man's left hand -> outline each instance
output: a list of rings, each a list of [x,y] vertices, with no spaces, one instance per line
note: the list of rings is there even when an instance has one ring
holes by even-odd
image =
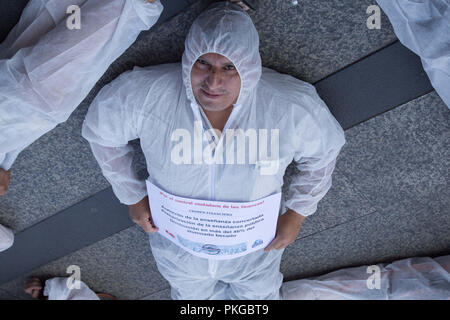
[[[278,250],[283,249],[295,241],[298,234],[300,230],[301,225],[303,221],[306,217],[303,216],[290,209],[288,211],[279,217],[277,225],[276,237],[272,241],[272,242],[263,250],[267,252],[273,249],[277,249]]]

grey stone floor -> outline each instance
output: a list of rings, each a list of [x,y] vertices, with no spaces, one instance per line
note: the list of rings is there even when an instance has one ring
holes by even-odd
[[[346,131],[347,143],[339,157],[333,179],[333,187],[319,205],[318,211],[304,222],[297,241],[286,249],[281,268],[286,281],[320,274],[344,267],[390,261],[406,257],[448,254],[450,249],[449,186],[450,112],[436,93],[432,92]],[[142,34],[133,46],[115,62],[86,99],[66,122],[37,141],[20,155],[13,168],[12,184],[7,197],[0,198],[0,222],[18,232],[108,187],[86,143],[80,135],[81,125],[89,103],[103,85],[134,65],[140,66],[179,61],[183,50],[183,42],[189,26],[210,1],[197,2],[182,13],[159,27]],[[263,65],[313,83],[331,74],[396,40],[391,27],[384,15],[381,30],[367,30],[366,25],[366,8],[374,2],[367,0],[331,0],[299,1],[299,7],[292,7],[289,0],[264,1],[258,12],[251,14],[260,35]],[[108,292],[122,299],[169,299],[168,284],[157,271],[145,233],[137,227],[132,227],[35,270],[30,274],[44,277],[65,276],[68,265],[80,265],[83,280],[96,291]],[[0,286],[0,299],[28,299],[21,290],[28,274]],[[136,161],[138,168],[143,166],[142,156],[137,154]]]
[[[339,157],[333,177],[333,186],[325,198],[320,202],[318,211],[304,222],[296,242],[288,247],[283,256],[281,269],[286,281],[323,274],[340,268],[386,262],[414,256],[437,256],[449,253],[450,235],[450,220],[447,213],[450,206],[449,177],[448,168],[450,164],[449,147],[450,127],[450,112],[436,93],[433,92],[361,124],[346,131],[347,143]],[[122,299],[170,299],[169,285],[158,272],[149,247],[147,235],[139,228],[135,226],[33,271],[32,275],[43,277],[64,276],[68,265],[80,265],[82,279],[97,291],[106,291]],[[27,299],[22,290],[26,275],[0,286],[0,298]]]

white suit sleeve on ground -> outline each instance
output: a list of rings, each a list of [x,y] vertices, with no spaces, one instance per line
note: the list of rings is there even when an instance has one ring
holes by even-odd
[[[415,53],[421,58],[424,69],[428,75],[431,83],[444,102],[450,107],[450,27],[450,2],[447,0],[376,0],[389,19],[400,42]]]
[[[38,42],[32,46],[23,48],[14,54],[11,59],[0,60],[0,149],[1,168],[8,170],[21,150],[25,148],[41,136],[52,129],[59,123],[64,122],[87,95],[114,60],[118,58],[136,39],[141,31],[149,29],[158,19],[163,8],[159,0],[155,3],[149,3],[145,0],[86,1],[80,8],[81,16],[81,29],[68,29],[64,18],[53,30],[48,25],[49,16],[54,17],[56,12],[51,12],[52,8],[67,9],[53,1],[47,0],[45,6],[49,13],[44,31],[50,28],[49,32],[42,36]],[[17,39],[22,45],[26,45],[25,39]]]
[[[13,245],[14,241],[14,233],[8,228],[7,228],[0,224],[0,252],[4,251],[8,249]]]
[[[124,73],[101,90],[90,106],[83,125],[82,136],[88,140],[94,155],[101,168],[103,174],[111,185],[115,194],[121,203],[128,205],[135,204],[147,195],[145,181],[139,180],[132,163],[133,157],[133,148],[127,142],[138,138],[138,116],[136,110],[141,110],[146,98],[146,90],[135,90],[140,84],[144,88],[148,88],[147,84],[139,77],[140,73],[135,69]]]
[[[45,283],[43,295],[48,297],[48,300],[100,300],[98,296],[81,280],[76,284],[76,280],[72,280],[66,277],[57,277],[48,280],[47,279]],[[79,287],[76,287],[78,283]]]
[[[324,197],[330,188],[332,183],[332,175],[338,154],[345,143],[345,138],[343,129],[337,121],[332,115],[323,101],[321,100],[313,86],[308,85],[310,90],[302,96],[302,103],[308,104],[310,112],[308,116],[297,120],[297,138],[298,146],[294,158],[297,170],[291,177],[285,198],[284,206],[291,209],[304,216],[308,216],[314,213],[317,209],[318,202]]]
[[[281,288],[282,298],[286,300],[429,300],[445,300],[450,298],[450,255],[435,258],[425,257],[417,257],[398,260],[386,265],[382,264],[341,269],[318,277],[285,282]]]

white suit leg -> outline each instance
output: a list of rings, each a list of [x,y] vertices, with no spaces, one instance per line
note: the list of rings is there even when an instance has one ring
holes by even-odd
[[[42,36],[52,29],[65,17],[66,13],[67,7],[71,5],[81,5],[87,0],[30,0],[23,11],[19,21],[9,33],[5,40],[0,45],[0,59],[10,59],[19,49],[34,45],[37,43]]]
[[[280,265],[281,259],[284,249],[280,250],[272,250],[268,252],[260,250],[243,257],[244,259],[238,270],[239,270],[233,278],[234,280],[229,283],[230,287],[229,293],[230,299],[237,300],[277,300],[281,299],[280,290],[283,280],[283,276],[280,270]]]
[[[209,271],[208,259],[200,258],[192,255],[157,233],[149,235],[152,252],[160,272],[171,285],[171,295],[173,299],[190,300],[220,299],[225,300],[229,299],[244,300],[264,300],[268,299],[275,300],[280,299],[280,289],[283,279],[280,269],[281,258],[284,250],[274,250],[267,252],[260,250],[239,258],[217,262],[217,272],[213,276]]]
[[[140,32],[149,28],[157,21],[163,8],[159,1],[153,4],[138,0],[123,0],[105,1],[88,1],[81,6],[81,29],[68,30],[64,19],[54,28],[41,37],[35,45],[18,50],[10,60],[0,60],[0,133],[0,152],[1,168],[8,170],[18,153],[42,135],[54,128],[57,124],[65,121],[86,96],[114,60],[118,58],[136,39]],[[53,15],[61,17],[61,9],[67,10],[59,2],[49,1],[45,3]]]
[[[208,260],[195,257],[157,233],[154,234],[149,234],[150,245],[159,271],[162,275],[169,283],[171,287],[171,297],[175,300],[202,300],[227,299],[227,285],[217,279],[211,278],[208,272]]]

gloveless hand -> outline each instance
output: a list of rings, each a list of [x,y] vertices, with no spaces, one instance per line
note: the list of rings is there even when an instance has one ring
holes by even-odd
[[[152,218],[150,209],[149,204],[148,196],[147,196],[137,203],[133,205],[129,205],[129,214],[132,221],[142,227],[145,232],[152,233],[156,232],[159,230],[154,224]]]
[[[267,252],[273,249],[277,249],[278,250],[283,249],[295,241],[298,234],[300,230],[301,225],[303,221],[306,217],[303,216],[290,209],[278,218],[277,229],[275,238],[272,241],[272,242],[263,250]]]

